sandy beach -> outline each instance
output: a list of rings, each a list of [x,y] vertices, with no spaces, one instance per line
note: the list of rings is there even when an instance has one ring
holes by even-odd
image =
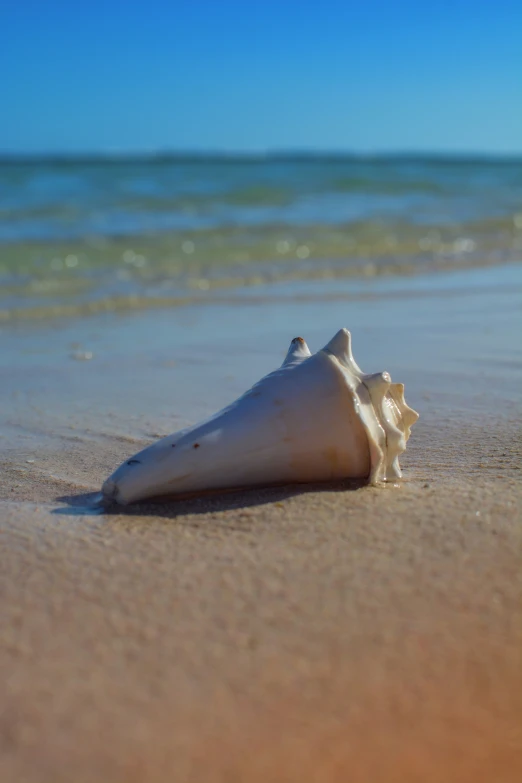
[[[2,642],[0,653],[0,779],[5,783],[231,783],[346,783],[469,783],[516,783],[522,774],[522,556],[520,264],[398,280],[369,285],[340,281],[335,284],[266,287],[238,302],[76,320],[2,326],[0,364],[4,387],[0,428],[0,502]],[[120,461],[153,439],[216,410],[281,361],[290,339],[301,333],[315,351],[342,325],[352,329],[355,357],[366,371],[389,370],[394,380],[405,381],[407,401],[422,414],[403,459],[404,482],[380,488],[349,485],[274,488],[103,511],[93,503],[102,481]]]

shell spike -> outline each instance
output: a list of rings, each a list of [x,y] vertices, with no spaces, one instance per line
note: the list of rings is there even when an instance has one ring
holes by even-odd
[[[353,356],[351,344],[351,334],[347,328],[342,328],[336,334],[322,350],[335,356],[340,363],[360,375],[362,372],[356,363]]]
[[[311,353],[305,340],[301,337],[297,337],[292,340],[286,356],[282,366],[285,366],[291,363],[299,362],[311,356]]]
[[[408,440],[411,428],[419,418],[419,414],[413,409],[407,405],[404,396],[404,385],[400,383],[395,383],[390,385],[390,393],[398,408],[403,422],[405,433],[405,439]]]
[[[372,399],[374,403],[381,402],[391,386],[391,378],[388,372],[377,373],[363,376],[362,381],[369,391]]]
[[[419,417],[418,413],[408,406],[405,406],[402,412],[403,420],[406,427],[410,429],[413,424],[417,421]]]

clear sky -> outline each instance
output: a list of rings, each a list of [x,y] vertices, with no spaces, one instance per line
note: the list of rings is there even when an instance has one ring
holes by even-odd
[[[522,2],[516,0],[197,0],[0,0],[0,151],[28,152],[47,151],[253,150],[294,149],[365,151],[407,151],[522,152]]]

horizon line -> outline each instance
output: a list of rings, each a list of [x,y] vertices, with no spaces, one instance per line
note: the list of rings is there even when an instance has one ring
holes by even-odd
[[[503,162],[522,160],[522,151],[500,152],[482,151],[465,152],[457,149],[450,151],[424,150],[402,150],[392,149],[384,151],[325,150],[310,148],[277,148],[266,150],[216,150],[212,149],[198,150],[161,149],[151,150],[119,150],[110,148],[105,150],[61,151],[16,151],[0,150],[0,164],[23,163],[89,163],[102,162],[107,163],[142,162],[177,162],[181,163],[200,162],[210,163],[215,162],[250,162],[254,163],[273,162],[294,162],[361,161],[365,162],[389,160],[415,160],[445,162],[476,162],[480,161]]]

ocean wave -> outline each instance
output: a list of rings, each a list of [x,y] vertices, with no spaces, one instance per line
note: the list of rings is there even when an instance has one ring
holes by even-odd
[[[129,296],[148,302],[151,288],[174,286],[179,296],[233,286],[249,286],[253,280],[301,279],[331,275],[370,274],[452,266],[501,262],[522,256],[522,161],[491,159],[480,160],[416,156],[270,155],[240,157],[160,155],[135,157],[123,156],[71,157],[0,161],[0,305],[4,313],[29,307],[86,307],[86,302],[127,301]]]

